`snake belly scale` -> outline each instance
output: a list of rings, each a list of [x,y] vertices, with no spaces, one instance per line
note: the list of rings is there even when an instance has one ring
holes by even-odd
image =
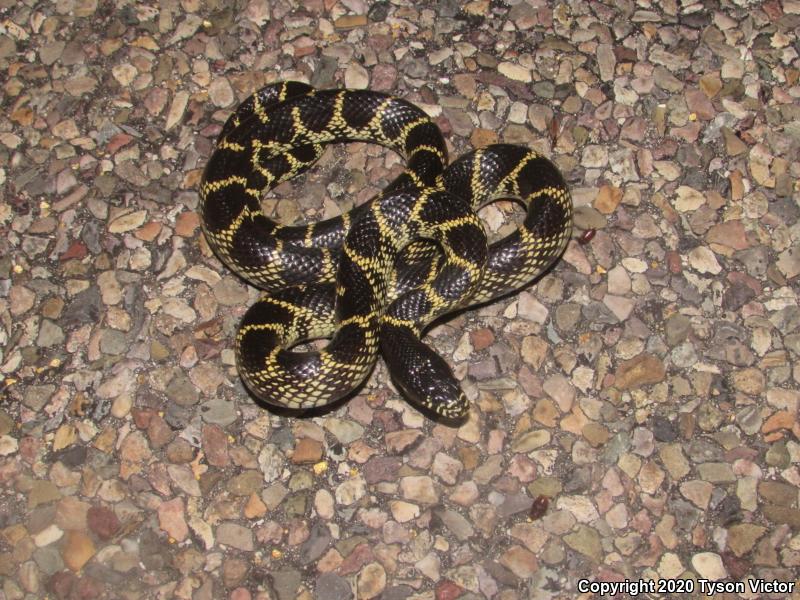
[[[461,418],[469,410],[466,398],[446,361],[420,339],[426,327],[441,315],[501,296],[527,285],[556,261],[565,248],[571,232],[572,206],[567,186],[556,167],[540,154],[520,146],[497,144],[466,154],[448,166],[446,146],[440,130],[422,110],[399,98],[364,90],[316,90],[303,83],[287,82],[267,86],[244,101],[225,123],[200,184],[202,225],[210,247],[233,272],[267,292],[246,312],[236,338],[237,365],[243,381],[255,396],[268,404],[296,409],[320,408],[345,396],[362,383],[381,354],[396,385],[415,405],[446,418]],[[374,199],[340,216],[309,225],[283,226],[269,219],[260,208],[262,193],[306,170],[321,156],[326,144],[361,140],[386,146],[404,157],[406,169]],[[513,198],[526,205],[526,216],[513,233],[490,246],[476,210],[497,198]],[[296,344],[316,338],[331,338],[320,351],[295,351]]]

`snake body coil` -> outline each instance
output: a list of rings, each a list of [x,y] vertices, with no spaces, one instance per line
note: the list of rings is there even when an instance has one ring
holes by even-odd
[[[247,99],[226,122],[205,171],[200,189],[203,228],[210,245],[231,270],[268,292],[246,312],[236,340],[237,364],[244,383],[258,398],[270,404],[300,409],[322,406],[343,397],[363,382],[381,352],[395,383],[413,403],[448,418],[462,417],[468,409],[466,398],[446,362],[420,339],[427,324],[445,313],[491,299],[526,285],[554,262],[562,252],[570,235],[572,206],[567,188],[555,165],[537,153],[519,146],[495,145],[469,153],[447,167],[446,147],[439,130],[423,111],[400,99],[374,92],[355,90],[316,90],[304,84],[291,82],[268,86]],[[362,141],[385,145],[405,158],[406,170],[373,200],[341,216],[307,226],[285,227],[268,220],[259,207],[263,192],[309,168],[320,156],[326,143]],[[526,217],[514,233],[489,246],[475,210],[497,198],[515,198],[526,204]],[[304,340],[331,337],[330,343],[319,352],[296,352],[291,348]]]

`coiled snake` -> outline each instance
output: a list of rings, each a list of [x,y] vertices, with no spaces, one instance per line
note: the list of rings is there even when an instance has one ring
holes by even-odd
[[[235,341],[239,374],[252,393],[267,404],[299,409],[322,406],[344,397],[363,382],[381,353],[394,382],[415,405],[447,418],[461,418],[468,410],[467,400],[447,363],[420,339],[426,327],[441,315],[506,294],[531,282],[561,255],[571,232],[572,203],[566,184],[555,166],[540,154],[520,146],[497,144],[466,154],[448,167],[445,142],[439,129],[422,110],[399,98],[363,90],[316,90],[302,83],[290,82],[266,86],[243,102],[225,123],[200,185],[202,223],[209,245],[230,269],[267,293],[246,312]],[[407,161],[405,171],[374,199],[336,218],[305,226],[282,226],[266,218],[259,205],[263,192],[309,168],[320,156],[326,143],[361,141],[384,145],[400,154]],[[498,198],[515,198],[526,205],[526,217],[513,233],[490,246],[475,210]],[[293,351],[293,347],[306,340],[328,337],[331,341],[321,351]]]

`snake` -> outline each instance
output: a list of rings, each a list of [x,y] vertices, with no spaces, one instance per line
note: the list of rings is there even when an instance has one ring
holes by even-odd
[[[555,164],[535,150],[520,145],[496,144],[473,150],[448,165],[447,146],[439,127],[422,109],[403,99],[377,91],[344,89],[319,90],[300,82],[282,82],[267,85],[243,101],[224,123],[199,185],[201,223],[208,245],[231,271],[265,292],[244,314],[235,339],[236,364],[243,383],[257,399],[267,404],[301,411],[331,405],[359,389],[381,355],[397,388],[415,407],[445,419],[462,419],[469,411],[468,401],[448,362],[422,339],[430,325],[447,314],[491,301],[523,288],[547,271],[564,252],[572,231],[572,202],[567,184]],[[321,157],[326,145],[354,141],[383,145],[401,156],[406,168],[373,199],[336,217],[304,225],[283,225],[267,217],[260,204],[265,192],[309,169]],[[490,244],[477,210],[498,199],[512,199],[525,206],[525,217],[512,233]],[[322,349],[300,349],[303,342],[329,339]]]

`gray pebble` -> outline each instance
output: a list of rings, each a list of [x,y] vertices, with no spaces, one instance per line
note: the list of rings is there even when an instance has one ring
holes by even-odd
[[[276,595],[278,600],[294,600],[297,590],[301,584],[302,580],[302,575],[297,569],[283,569],[282,570],[272,571],[270,575],[271,586]]]
[[[98,286],[91,286],[76,295],[64,311],[61,317],[60,321],[66,328],[71,328],[88,323],[94,323],[99,320],[102,310],[103,305]]]
[[[185,374],[181,373],[177,373],[171,380],[166,389],[166,395],[170,401],[184,407],[190,406],[198,402],[199,398],[199,393],[197,389]]]
[[[211,424],[216,424],[225,427],[236,421],[237,417],[234,403],[222,398],[215,398],[203,404],[201,408],[201,413],[204,421]]]
[[[339,576],[330,572],[319,575],[316,580],[314,596],[315,600],[349,600],[354,597],[350,585],[345,578]],[[386,597],[385,592],[382,597]]]
[[[31,386],[26,389],[23,398],[23,404],[32,410],[37,412],[42,409],[55,392],[55,386],[50,384],[41,385]]]

